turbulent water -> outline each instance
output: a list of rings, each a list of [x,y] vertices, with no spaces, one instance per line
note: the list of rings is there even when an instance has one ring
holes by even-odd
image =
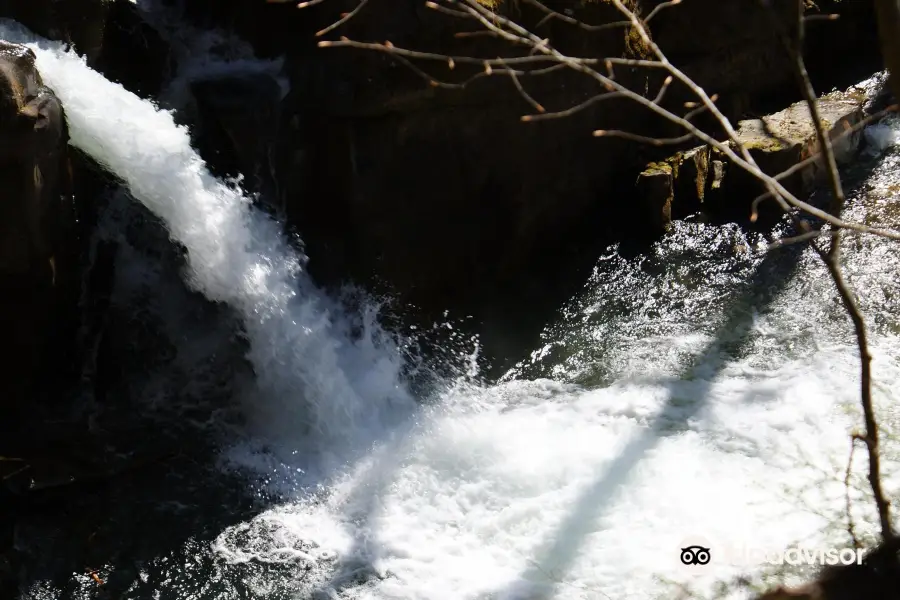
[[[247,421],[222,442],[221,480],[250,475],[249,488],[266,500],[249,512],[224,491],[214,503],[232,519],[209,518],[212,535],[191,537],[129,566],[120,598],[338,598],[424,600],[668,598],[687,588],[706,594],[742,573],[778,577],[778,569],[728,559],[716,550],[742,544],[775,551],[798,543],[810,547],[846,546],[845,479],[852,429],[858,426],[858,361],[852,333],[823,269],[809,250],[798,246],[766,252],[768,237],[741,232],[737,227],[682,222],[648,252],[632,257],[615,247],[599,260],[594,275],[545,334],[546,344],[494,386],[450,380],[420,398],[407,383],[408,362],[399,342],[378,328],[373,310],[351,310],[318,290],[304,273],[304,260],[279,233],[279,228],[234,187],[213,178],[172,116],[104,79],[55,43],[34,44],[40,70],[66,106],[73,143],[122,179],[124,190],[111,205],[106,234],[121,225],[131,197],[150,210],[185,251],[184,281],[205,297],[228,306],[241,322],[254,375],[206,381],[194,394],[224,393],[239,401]],[[845,243],[846,276],[858,291],[871,326],[877,401],[886,430],[888,490],[896,490],[893,393],[900,382],[897,289],[900,261],[893,242],[852,236]],[[231,339],[210,321],[179,315],[180,296],[169,291],[174,284],[147,249],[129,246],[124,289],[139,289],[167,324],[179,368],[198,377],[228,368],[210,358]],[[863,159],[853,171],[849,217],[896,227],[899,154],[891,148],[883,157]],[[29,582],[24,598],[93,598],[97,582],[80,571],[63,584],[57,578]],[[876,532],[860,451],[850,480],[855,528],[863,538]],[[710,546],[713,558],[706,567],[681,564],[680,548],[699,539]],[[891,145],[896,124],[872,130],[871,141]],[[0,38],[33,42],[29,34],[6,22]],[[105,579],[118,576],[112,564],[92,564]],[[145,374],[154,383],[171,376],[169,370]]]

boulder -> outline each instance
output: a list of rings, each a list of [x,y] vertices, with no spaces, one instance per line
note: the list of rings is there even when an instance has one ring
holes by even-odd
[[[68,132],[62,107],[52,90],[44,86],[35,65],[35,54],[25,46],[0,41],[0,189],[4,190],[0,206],[0,326],[7,348],[4,359],[0,363],[0,410],[21,406],[33,397],[33,385],[42,361],[44,347],[51,333],[57,303],[70,292],[75,279],[74,261],[67,251],[68,235],[75,220],[68,155]]]
[[[130,91],[143,98],[153,98],[161,92],[164,83],[171,70],[171,54],[169,45],[157,31],[145,21],[138,5],[130,0],[114,0],[109,3],[108,13],[103,31],[103,42],[99,51],[94,58],[92,66],[102,73],[109,79],[117,82]]]
[[[108,13],[114,0],[27,0],[0,0],[0,16],[16,20],[43,37],[70,42],[80,54],[85,55],[91,64],[100,53]]]
[[[712,147],[700,146],[648,166],[639,178],[637,186],[642,205],[648,213],[648,220],[656,219],[664,230],[672,218],[681,218],[699,211],[716,220],[732,220],[746,223],[750,217],[752,201],[766,190],[761,183],[738,166],[732,165],[723,153]],[[737,134],[740,145],[747,148],[761,169],[767,174],[776,175],[794,167],[820,151],[820,147],[807,102],[798,102],[783,110],[759,119],[745,120],[738,123]],[[862,130],[847,133],[864,118],[864,97],[849,92],[841,94],[833,94],[819,99],[818,106],[839,165],[848,163],[856,156],[862,137]],[[795,195],[802,198],[825,181],[826,175],[822,161],[813,161],[782,180],[782,184]],[[768,222],[782,213],[773,201],[760,204],[763,221]],[[663,164],[670,174],[666,179],[654,178],[658,185],[651,186],[647,180],[662,168]]]
[[[280,103],[283,93],[280,85],[272,76],[261,73],[246,73],[203,79],[192,82],[190,89],[194,100],[196,116],[193,131],[195,141],[201,154],[210,158],[219,175],[233,176],[244,175],[244,187],[252,194],[257,194],[278,212],[284,212],[273,175],[276,140],[278,132]]]

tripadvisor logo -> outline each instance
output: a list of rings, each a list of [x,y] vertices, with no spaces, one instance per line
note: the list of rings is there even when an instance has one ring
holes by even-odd
[[[746,567],[752,567],[764,565],[789,566],[820,565],[827,566],[862,564],[863,552],[854,548],[844,548],[816,546],[792,546],[781,549],[773,548],[765,548],[743,543],[713,543],[699,535],[682,541],[673,551],[678,553],[680,564],[689,569],[694,570],[710,565],[728,565]]]

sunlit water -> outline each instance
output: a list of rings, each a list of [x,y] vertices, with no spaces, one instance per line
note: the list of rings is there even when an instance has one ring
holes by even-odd
[[[375,322],[373,311],[351,312],[316,289],[303,271],[303,260],[237,189],[212,178],[171,116],[109,82],[55,44],[34,45],[41,71],[67,108],[73,143],[120,177],[131,194],[164,222],[172,238],[186,248],[185,279],[192,288],[233,308],[243,323],[256,380],[234,388],[249,422],[224,448],[222,469],[251,474],[275,501],[255,517],[224,528],[211,544],[188,541],[183,551],[142,563],[137,580],[122,598],[182,598],[551,599],[672,597],[679,584],[710,593],[712,584],[762,567],[733,564],[715,553],[727,543],[776,550],[799,543],[811,547],[847,546],[844,479],[853,428],[858,426],[858,362],[852,332],[821,266],[810,250],[791,248],[765,253],[766,239],[731,228],[683,222],[647,254],[626,259],[614,247],[600,260],[594,276],[546,334],[546,345],[495,386],[450,381],[429,396],[416,399],[405,382],[403,353]],[[872,329],[876,395],[886,432],[888,489],[895,490],[892,392],[900,382],[897,300],[898,252],[891,242],[854,236],[845,243],[847,278],[859,292]],[[896,188],[900,155],[893,153],[860,167],[849,216],[897,227]],[[863,538],[876,532],[859,452],[851,479],[856,529]],[[695,540],[706,540],[715,558],[705,567],[681,565],[680,548]],[[54,583],[38,581],[26,597],[56,598]],[[94,581],[82,574],[73,597],[89,597]],[[6,23],[0,37],[15,40],[34,39]],[[133,276],[150,277],[154,269],[137,266]],[[180,344],[191,345],[191,333],[184,330]]]

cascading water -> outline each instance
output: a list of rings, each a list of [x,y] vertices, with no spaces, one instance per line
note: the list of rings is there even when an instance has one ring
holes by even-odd
[[[765,239],[728,227],[683,223],[644,256],[626,259],[612,248],[579,298],[573,299],[560,324],[548,330],[546,346],[494,387],[450,382],[429,398],[415,399],[404,384],[400,354],[369,313],[354,316],[318,290],[303,273],[303,260],[282,238],[277,224],[255,210],[239,191],[212,178],[172,116],[109,82],[56,44],[38,41],[14,24],[4,23],[0,38],[29,42],[38,54],[38,67],[66,106],[73,142],[122,179],[132,195],[152,211],[187,250],[186,280],[211,300],[229,304],[242,319],[256,381],[241,391],[250,434],[229,446],[227,467],[256,473],[277,500],[256,516],[220,529],[210,545],[188,539],[179,550],[143,561],[121,598],[357,598],[418,600],[673,597],[672,580],[709,592],[713,583],[749,569],[715,556],[722,544],[744,544],[773,551],[795,544],[843,546],[844,480],[851,428],[857,424],[858,359],[848,323],[820,266],[810,251],[797,247],[764,254]],[[886,438],[888,489],[896,489],[895,412],[885,402],[900,380],[896,284],[900,261],[890,241],[852,237],[846,243],[847,277],[860,294],[873,329],[874,373]],[[863,166],[849,209],[854,219],[896,224],[893,190],[900,155],[892,152]],[[871,535],[873,521],[859,456],[852,479],[858,533]],[[704,568],[679,561],[685,540],[708,539],[714,559]],[[51,582],[39,582],[25,592],[30,599],[60,597]],[[94,581],[83,575],[65,597],[88,597]]]

